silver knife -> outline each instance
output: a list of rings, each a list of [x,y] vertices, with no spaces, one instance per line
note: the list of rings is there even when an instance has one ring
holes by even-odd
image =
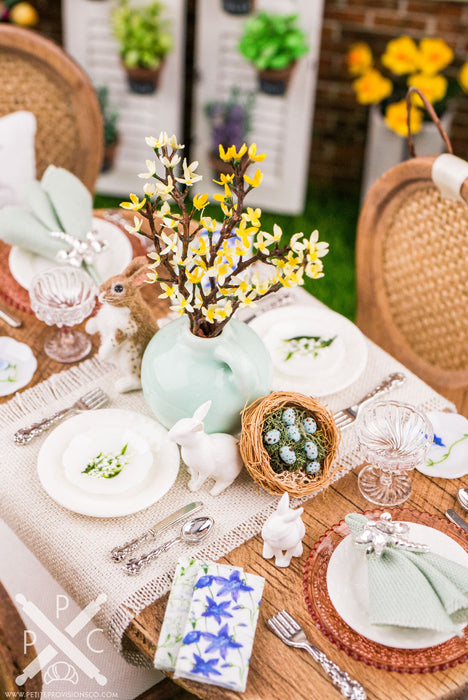
[[[111,558],[117,563],[122,561],[142,543],[149,539],[153,539],[164,530],[188,516],[197,512],[203,507],[203,502],[193,502],[179,509],[161,521],[157,523],[149,530],[139,537],[119,547],[115,547],[111,552]]]
[[[18,328],[22,326],[22,322],[8,311],[2,306],[0,306],[0,319],[1,319],[14,328]]]
[[[464,530],[468,534],[468,522],[466,521],[453,510],[452,509],[448,509],[445,514],[448,519],[453,523]]]

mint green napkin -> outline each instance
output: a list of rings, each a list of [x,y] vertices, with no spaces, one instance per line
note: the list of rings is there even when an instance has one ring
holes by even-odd
[[[468,623],[468,568],[430,551],[411,551],[405,544],[405,537],[397,533],[389,538],[379,557],[379,546],[375,547],[373,542],[369,542],[370,537],[368,524],[374,522],[357,513],[350,513],[345,519],[357,546],[368,552],[366,556],[368,571],[370,621],[374,624],[425,629],[462,635],[457,625]],[[390,522],[390,528],[399,524]]]
[[[92,227],[92,198],[89,192],[77,177],[68,171],[51,165],[44,173],[41,182],[34,181],[28,185],[28,190],[25,195],[30,210],[17,206],[6,206],[0,210],[0,238],[10,245],[14,245],[53,260],[59,250],[66,250],[70,247],[68,243],[50,237],[49,231],[63,231],[83,240]]]

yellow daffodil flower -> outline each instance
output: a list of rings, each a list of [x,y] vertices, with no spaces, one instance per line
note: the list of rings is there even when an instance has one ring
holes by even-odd
[[[381,73],[375,69],[371,69],[353,82],[353,87],[355,91],[357,101],[361,104],[376,104],[380,102],[391,94],[393,90],[393,83],[387,78],[383,77]]]
[[[403,36],[393,40],[388,43],[385,51],[381,59],[382,64],[395,74],[400,75],[412,73],[420,68],[421,60],[421,56],[417,46],[413,39],[407,36]]]
[[[206,194],[198,194],[194,196],[193,201],[193,206],[198,210],[205,208],[208,203],[209,199],[208,194],[204,193]]]
[[[184,177],[177,177],[176,180],[188,186],[191,186],[198,181],[202,180],[202,176],[195,174],[195,170],[197,169],[198,165],[198,161],[194,161],[188,166],[186,158],[184,158],[183,163],[183,167]]]
[[[365,42],[359,42],[352,44],[346,57],[349,73],[354,76],[362,75],[371,68],[373,61],[372,53],[370,48]]]
[[[139,233],[141,229],[142,221],[142,219],[136,216],[134,216],[134,225],[132,226],[129,224],[125,225],[125,229],[130,233]]]
[[[428,75],[433,75],[444,69],[453,61],[454,55],[452,50],[443,39],[437,38],[422,38],[419,43],[419,69],[424,73]]]
[[[409,77],[408,81],[408,85],[419,89],[429,101],[432,104],[441,100],[445,97],[447,91],[448,83],[447,79],[442,75],[431,75],[423,73],[418,73]],[[412,97],[418,107],[422,107],[423,103],[421,99],[417,94],[413,94]]]
[[[246,174],[243,175],[245,181],[253,188],[258,187],[261,183],[263,178],[263,174],[258,167],[253,178],[251,178]]]
[[[468,93],[468,61],[463,64],[463,65],[460,70],[458,76],[458,80],[462,88],[465,93]]]
[[[234,179],[234,173],[230,174],[220,173],[220,180],[213,180],[213,182],[219,185],[224,186],[224,185],[232,183]]]
[[[140,202],[138,198],[135,194],[131,193],[129,197],[131,201],[129,202],[123,202],[119,205],[123,208],[131,210],[138,211],[144,207],[146,199],[144,197]]]
[[[147,179],[150,178],[154,176],[156,172],[156,161],[152,160],[146,160],[146,162],[147,172],[137,174],[139,178]]]
[[[256,143],[253,143],[249,146],[248,151],[248,155],[251,160],[255,162],[260,162],[264,160],[267,156],[264,154],[257,153],[257,148]]]
[[[252,207],[247,207],[247,211],[242,213],[242,220],[245,222],[250,222],[254,226],[260,227],[261,223],[260,219],[262,212],[260,208],[253,209]]]
[[[407,124],[407,108],[405,99],[398,102],[388,105],[385,114],[385,121],[388,127],[401,136],[407,137],[408,133]],[[411,129],[413,134],[419,132],[422,126],[423,118],[423,112],[419,109],[415,108],[411,110]]]

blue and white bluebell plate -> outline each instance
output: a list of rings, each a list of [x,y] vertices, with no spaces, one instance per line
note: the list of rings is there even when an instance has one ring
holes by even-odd
[[[434,411],[427,414],[434,430],[434,440],[430,450],[426,464],[416,468],[425,475],[441,478],[458,478],[468,474],[468,419],[460,414]]]

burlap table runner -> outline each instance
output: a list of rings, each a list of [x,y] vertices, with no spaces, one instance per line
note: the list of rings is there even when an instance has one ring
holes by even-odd
[[[109,407],[133,410],[151,416],[141,392],[121,396],[114,391],[115,370],[94,358],[53,376],[35,387],[17,395],[0,409],[0,452],[1,456],[0,503],[2,517],[82,608],[101,593],[107,594],[107,601],[95,620],[119,649],[126,628],[134,616],[169,590],[176,562],[181,556],[191,554],[214,561],[257,534],[279,499],[258,489],[245,470],[232,486],[219,496],[213,498],[204,487],[195,497],[187,488],[188,473],[182,464],[175,486],[158,502],[143,512],[120,518],[102,519],[83,516],[68,511],[54,502],[42,489],[37,476],[36,461],[44,436],[34,439],[28,446],[16,446],[11,438],[17,429],[70,404],[92,387],[99,386],[111,397]],[[110,557],[110,549],[139,535],[182,505],[198,499],[205,503],[204,513],[212,515],[216,523],[213,536],[198,549],[180,545],[170,550],[136,577],[129,577]],[[351,387],[329,398],[328,403],[333,411],[353,404],[391,372],[402,371],[407,374],[407,383],[392,392],[392,398],[409,402],[425,410],[453,409],[452,405],[378,347],[368,341],[369,356],[365,372]],[[346,470],[339,473],[338,478],[358,464],[355,429],[351,427],[344,431],[339,460]],[[297,291],[298,302],[319,305],[318,301],[302,291]],[[177,526],[164,535],[169,537],[179,530]]]

